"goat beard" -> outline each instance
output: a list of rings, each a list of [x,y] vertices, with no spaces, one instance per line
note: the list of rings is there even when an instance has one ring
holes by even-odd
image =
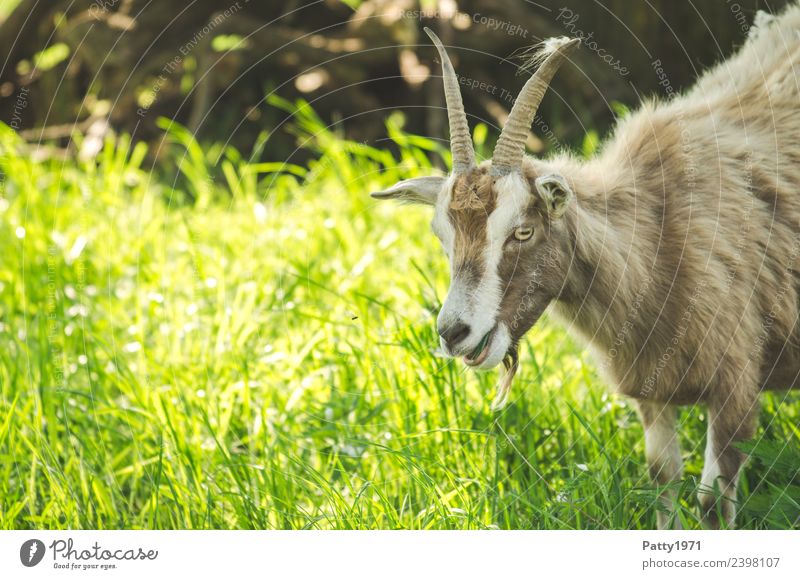
[[[532,315],[528,319],[523,332],[512,337],[511,345],[503,358],[503,362],[505,369],[505,373],[498,384],[496,394],[491,406],[491,411],[499,411],[503,409],[507,406],[512,385],[519,366],[519,357],[518,350],[521,337],[538,322],[551,300],[547,299],[539,302],[532,311]]]
[[[506,353],[503,359],[503,363],[506,371],[497,387],[497,392],[491,406],[492,411],[500,411],[507,405],[513,381],[518,369],[518,363],[519,359],[518,350],[518,344],[514,343]]]

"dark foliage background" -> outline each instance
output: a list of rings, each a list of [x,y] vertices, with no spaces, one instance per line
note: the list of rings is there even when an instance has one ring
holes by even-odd
[[[28,139],[50,138],[66,149],[74,125],[85,131],[94,124],[97,131],[110,129],[133,133],[134,138],[150,140],[161,134],[155,120],[162,115],[185,123],[203,139],[228,140],[247,150],[259,131],[279,126],[286,114],[264,103],[266,94],[307,99],[326,121],[336,124],[348,137],[374,143],[385,135],[383,120],[392,109],[405,112],[408,131],[446,137],[440,90],[434,52],[421,27],[432,26],[450,47],[459,74],[493,88],[463,88],[468,112],[497,127],[521,84],[519,51],[555,34],[584,35],[586,42],[577,59],[578,66],[566,67],[552,85],[560,97],[546,99],[542,114],[559,138],[574,143],[590,127],[602,130],[614,119],[613,101],[633,105],[644,95],[664,93],[652,62],[659,60],[671,86],[677,90],[692,83],[699,71],[730,53],[743,39],[757,9],[778,11],[785,0],[690,1],[658,0],[557,0],[496,2],[491,0],[293,0],[262,2],[243,0],[194,0],[182,3],[145,0],[4,0],[0,7],[0,54],[5,55],[0,73],[0,120],[12,120],[19,90],[30,90],[21,128]],[[287,158],[295,148],[292,136],[279,130],[264,155],[273,160]],[[533,150],[547,145],[532,139]]]

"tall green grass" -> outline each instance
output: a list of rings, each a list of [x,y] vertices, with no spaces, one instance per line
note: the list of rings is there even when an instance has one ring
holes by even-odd
[[[272,99],[272,104],[292,112],[299,146],[316,159],[304,166],[261,161],[272,157],[267,133],[245,154],[223,145],[200,146],[186,129],[166,120],[155,172],[142,170],[147,148],[124,137],[109,140],[93,161],[43,159],[6,127],[0,127],[0,264],[0,528],[250,528],[323,529],[646,528],[655,525],[655,490],[646,479],[641,428],[629,403],[608,393],[583,351],[546,318],[525,343],[511,406],[498,415],[489,411],[496,375],[466,372],[461,365],[437,356],[434,317],[448,286],[447,265],[428,226],[427,209],[373,204],[367,191],[434,168],[430,159],[450,160],[436,142],[404,133],[399,115],[386,121],[394,153],[349,141],[326,127],[307,105]],[[741,526],[753,528],[797,525],[797,461],[768,459],[753,461],[743,481]],[[687,461],[680,516],[686,526],[697,526],[694,495],[704,440],[702,409],[684,411],[681,430]],[[797,397],[767,396],[759,436],[769,449],[799,447]],[[479,126],[476,136],[481,147],[487,132]],[[784,489],[779,501],[762,499]]]

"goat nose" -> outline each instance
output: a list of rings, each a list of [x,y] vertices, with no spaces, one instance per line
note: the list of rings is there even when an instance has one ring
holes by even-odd
[[[437,329],[440,335],[450,349],[452,349],[465,339],[470,333],[470,326],[460,320],[458,320],[453,323]]]

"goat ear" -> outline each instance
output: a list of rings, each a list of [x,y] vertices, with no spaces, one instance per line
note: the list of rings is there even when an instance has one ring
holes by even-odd
[[[427,204],[428,205],[435,205],[438,195],[446,181],[446,177],[440,176],[430,176],[410,179],[399,182],[384,191],[372,192],[371,197],[381,200],[386,199],[394,199],[403,202]]]
[[[548,213],[551,218],[560,218],[566,210],[574,194],[571,188],[564,177],[559,174],[547,174],[539,177],[535,179],[535,186],[538,193],[545,203]]]

